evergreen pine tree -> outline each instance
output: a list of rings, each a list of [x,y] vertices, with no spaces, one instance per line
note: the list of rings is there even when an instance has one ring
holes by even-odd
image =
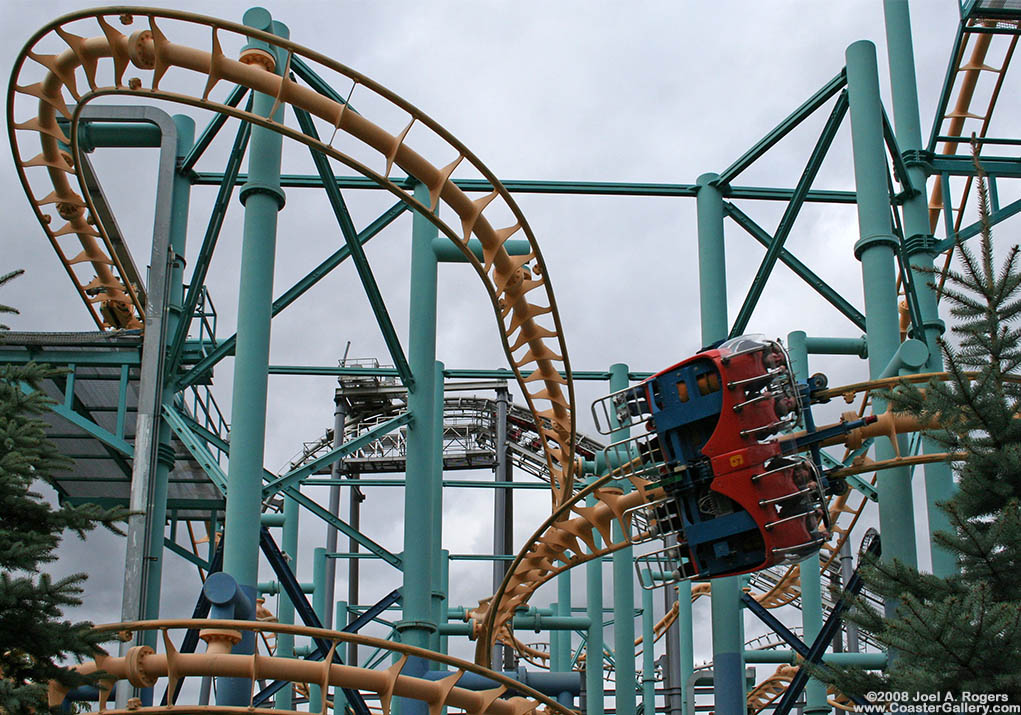
[[[103,637],[93,632],[91,623],[65,621],[62,610],[79,604],[86,575],[77,574],[56,580],[40,569],[54,561],[64,530],[70,530],[80,538],[99,523],[119,533],[116,523],[125,517],[124,509],[104,510],[94,505],[77,506],[48,504],[32,487],[37,482],[54,485],[53,471],[67,466],[67,462],[45,438],[46,423],[41,419],[51,402],[40,389],[42,382],[60,372],[49,367],[33,363],[0,366],[0,712],[15,714],[45,711],[47,682],[54,679],[72,687],[90,681],[60,664],[71,658],[92,658]],[[0,278],[0,286],[21,272],[16,271]],[[0,312],[17,313],[13,308],[0,305]]]
[[[850,617],[873,634],[876,640],[895,651],[892,665],[883,673],[858,669],[839,669],[833,682],[846,693],[864,694],[869,691],[904,691],[915,693],[1000,693],[1021,704],[1021,435],[1019,366],[1021,362],[1021,333],[1016,322],[1021,309],[1021,275],[1018,246],[1012,247],[998,268],[994,257],[984,176],[976,159],[981,230],[978,254],[958,243],[959,270],[950,273],[942,293],[954,320],[951,330],[957,345],[942,341],[942,350],[949,378],[920,387],[904,384],[888,395],[892,409],[906,411],[940,428],[926,433],[953,455],[958,492],[941,506],[949,518],[953,531],[935,533],[935,541],[956,556],[960,573],[945,579],[922,573],[899,562],[867,561],[862,573],[868,590],[898,603],[895,615],[887,619],[859,599]]]

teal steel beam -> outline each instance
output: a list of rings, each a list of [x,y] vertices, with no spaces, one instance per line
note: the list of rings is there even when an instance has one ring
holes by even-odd
[[[930,139],[925,149],[930,153],[935,153],[936,149],[937,139],[942,127],[942,121],[946,114],[953,88],[957,78],[957,63],[964,37],[965,23],[961,22],[958,27],[954,42],[952,47],[944,80],[930,132]]]
[[[333,176],[328,157],[316,149],[309,147],[313,162],[322,180],[328,198],[355,266],[364,291],[372,309],[390,355],[404,385],[413,390],[413,376],[399,339],[362,246],[358,239],[357,231],[341,194],[335,183],[329,180]],[[293,107],[303,134],[319,141],[319,136],[309,113],[301,108]]]
[[[209,563],[205,560],[189,551],[175,542],[170,538],[164,537],[162,546],[196,566],[202,569],[209,569]]]
[[[602,559],[595,558],[585,563],[586,585],[586,613],[590,623],[585,635],[586,660],[585,665],[585,715],[604,715],[605,711],[603,692],[603,660],[604,640],[602,620],[603,606],[603,594]],[[601,536],[593,529],[593,546],[597,549],[601,547]],[[595,498],[590,494],[586,499],[586,506],[593,507],[596,503]]]
[[[162,416],[171,429],[178,437],[187,450],[200,466],[209,479],[220,492],[226,495],[227,487],[227,478],[217,461],[193,431],[179,412],[169,404],[165,402],[162,406]]]
[[[643,715],[655,715],[656,711],[655,702],[655,690],[656,680],[654,650],[654,639],[653,590],[643,587],[641,592],[642,604],[642,701]]]
[[[433,391],[433,429],[430,452],[433,458],[433,469],[430,476],[432,523],[431,539],[432,587],[430,594],[433,621],[438,625],[446,622],[446,605],[448,589],[449,567],[449,551],[442,549],[443,505],[443,463],[444,367],[442,361],[435,361],[431,378],[435,387]],[[445,653],[445,640],[437,632],[431,636],[431,650]]]
[[[403,413],[372,428],[306,464],[264,485],[262,491],[264,500],[270,498],[280,491],[288,487],[295,486],[307,477],[345,457],[384,435],[412,421],[411,413]]]
[[[800,563],[800,574],[802,605],[801,610],[804,642],[809,643],[814,642],[823,625],[823,614],[821,580],[821,565],[818,550],[812,555]],[[788,334],[788,348],[791,366],[795,379],[799,382],[805,382],[809,376],[807,337],[805,331],[795,331]],[[830,711],[827,701],[826,685],[816,678],[810,678],[805,690],[807,700],[803,711],[810,715],[821,715]]]
[[[883,120],[884,138],[893,168],[893,175],[901,185],[902,193],[895,196],[891,187],[891,198],[893,204],[898,201],[907,202],[921,193],[917,188],[911,174],[907,168],[901,148],[892,124],[884,108],[882,114]]]
[[[228,468],[227,503],[224,530],[223,571],[234,577],[244,590],[255,589],[258,581],[261,492],[265,444],[269,354],[278,214],[286,200],[279,185],[283,135],[266,127],[257,126],[252,129],[249,151],[249,178],[238,194],[245,209],[239,284],[236,357],[234,364],[231,418],[231,445]],[[286,37],[289,33],[283,24],[272,20],[267,10],[252,7],[244,15],[245,24]],[[283,105],[270,95],[255,92],[253,100],[253,113],[279,123],[284,121]],[[219,688],[217,704],[236,705],[235,688]],[[255,646],[244,642],[235,647],[234,652],[245,653]],[[282,71],[283,57],[276,56],[277,74]]]
[[[862,266],[867,325],[870,377],[880,375],[896,351],[900,341],[895,262],[895,252],[899,246],[891,224],[881,105],[875,47],[870,41],[860,41],[849,46],[846,52],[852,135],[853,162],[858,198],[859,241],[855,244],[855,254]],[[913,513],[910,475],[905,468],[888,469],[878,481],[880,529],[883,535],[883,561],[896,559],[912,567],[917,564],[914,537],[914,520],[903,517]],[[896,456],[887,439],[876,444],[876,456],[880,461]],[[885,409],[885,401],[874,397],[873,410],[878,413]],[[886,609],[891,613],[896,604],[888,600]]]
[[[845,73],[843,70],[832,79],[765,136],[729,167],[722,172],[715,181],[716,186],[724,186],[729,184],[743,171],[799,125],[805,119],[812,114],[827,101],[845,86],[847,82]]]
[[[404,567],[402,558],[394,554],[342,520],[299,491],[296,487],[288,487],[283,490],[283,494],[292,499],[304,508],[328,524],[336,528],[347,536],[353,539],[377,557],[401,571]]]
[[[951,234],[948,238],[936,243],[933,250],[937,253],[941,253],[953,248],[957,240],[965,241],[981,233],[982,227],[981,220],[963,228],[955,234]],[[1021,212],[1021,198],[989,214],[989,224],[993,226]]]
[[[502,184],[510,193],[572,195],[667,197],[693,198],[697,192],[697,185],[641,182],[555,181],[524,180],[503,180]],[[789,202],[795,192],[788,188],[745,186],[730,186],[725,193],[729,198]],[[805,200],[811,203],[854,204],[855,192],[842,190],[811,190]],[[310,174],[283,174],[281,180],[283,188],[323,188],[323,181],[319,176]],[[339,189],[376,190],[381,187],[374,180],[360,176],[334,176],[331,180]],[[452,182],[464,191],[472,193],[487,193],[493,190],[492,183],[482,179],[456,179]],[[212,172],[201,172],[194,175],[193,183],[197,185],[220,185],[224,174]],[[415,183],[411,178],[390,177],[395,185],[409,191]],[[240,179],[245,180],[247,175],[241,174]]]
[[[785,249],[781,249],[777,257],[799,277],[822,297],[841,313],[862,330],[865,329],[865,316],[853,306],[826,282]],[[772,237],[761,227],[735,205],[729,202],[724,202],[724,212],[755,239],[768,248],[772,242]]]
[[[84,431],[107,447],[128,458],[133,458],[134,452],[133,447],[127,442],[94,422],[62,404],[57,403],[51,406],[51,411]],[[23,386],[24,391],[27,386]]]
[[[432,243],[432,248],[440,262],[455,263],[465,263],[469,260],[457,245],[445,235],[435,239]],[[509,255],[515,256],[526,255],[532,251],[531,246],[527,240],[521,239],[507,239],[502,245]],[[472,237],[467,243],[467,247],[478,260],[485,261],[482,243],[479,239]]]
[[[868,354],[867,341],[864,336],[860,338],[844,338],[814,337],[808,336],[806,340],[806,349],[808,354],[851,355],[855,355],[863,359],[867,358]]]
[[[218,190],[199,252],[196,258],[183,308],[183,316],[172,338],[168,361],[168,371],[172,376],[178,368],[193,316],[204,286],[207,273],[225,218],[229,202],[237,182],[238,174],[247,148],[252,126],[246,122],[242,122],[235,138],[228,161],[224,179]]]
[[[701,175],[697,181],[700,187],[696,201],[697,223],[701,340],[705,346],[727,337],[727,301],[723,214],[723,197],[719,187],[722,183],[719,176],[710,173]],[[721,715],[743,715],[746,709],[743,652],[743,613],[740,600],[741,586],[739,577],[730,577],[714,579],[711,598],[712,634],[714,681],[714,710]],[[686,687],[687,679],[683,679],[681,687]]]
[[[435,543],[434,520],[442,517],[434,507],[436,472],[437,427],[435,418],[436,392],[444,389],[436,378],[437,260],[431,244],[439,232],[425,216],[415,213],[412,226],[411,249],[409,360],[416,388],[408,394],[408,409],[414,420],[407,430],[406,486],[404,505],[404,544],[403,619],[396,624],[402,642],[419,647],[430,648],[438,632],[432,607],[433,578],[435,574],[434,561],[439,555],[439,545]],[[422,184],[415,186],[415,197],[428,206],[428,189]]]
[[[272,303],[272,316],[276,316],[311,288],[350,255],[350,249],[345,244]],[[237,333],[217,343],[217,347],[177,381],[177,389],[180,390],[197,382],[223,358],[235,353]],[[358,234],[358,241],[362,246],[385,228],[407,209],[407,205],[399,201]]]
[[[915,290],[918,316],[923,334],[913,336],[923,341],[928,353],[925,370],[941,373],[944,368],[940,341],[946,325],[939,319],[938,298],[930,280],[934,270],[934,260],[937,255],[935,241],[931,236],[925,187],[926,169],[920,161],[914,161],[905,170],[913,184],[922,188],[903,205],[905,239],[902,243],[902,250],[908,265],[903,267],[905,276],[911,276],[910,284]],[[884,0],[884,6],[893,99],[898,141],[906,152],[919,152],[921,148],[921,133],[908,0]],[[937,461],[924,466],[929,533],[953,531],[948,516],[937,504],[949,500],[955,491],[953,476],[949,464]],[[947,577],[956,572],[956,561],[953,555],[930,538],[930,550],[934,576]],[[923,452],[930,454],[943,450],[930,439],[923,437]]]
[[[124,348],[110,351],[97,352],[65,350],[40,350],[33,347],[12,345],[8,343],[0,347],[0,364],[24,364],[30,362],[44,362],[50,365],[59,366],[74,364],[81,366],[106,366],[110,367],[127,366],[138,366],[140,362],[139,347]]]
[[[397,377],[399,373],[393,368],[372,368],[341,366],[317,366],[271,365],[269,368],[270,374],[293,375],[373,376],[382,377]],[[444,370],[444,377],[452,379],[502,379],[513,380],[516,376],[508,369],[464,369],[455,368]],[[609,379],[609,373],[605,371],[572,371],[571,375],[574,380],[597,381],[604,382]],[[629,374],[629,380],[640,381],[652,376],[651,372],[634,371]],[[566,377],[566,373],[560,372],[559,375]]]
[[[629,546],[612,553],[614,627],[614,650],[617,655],[615,683],[615,706],[617,715],[635,715],[636,709],[635,627],[634,618],[635,599],[634,594],[634,548]],[[615,392],[626,389],[629,385],[629,367],[625,364],[617,363],[610,366],[609,392]],[[621,522],[615,518],[611,525],[611,532],[615,542],[625,540]],[[629,428],[622,428],[612,431],[611,440],[615,442],[626,439],[630,436]],[[615,485],[626,493],[632,489],[628,480],[619,480]]]
[[[185,174],[190,174],[198,160],[209,146],[227,120],[229,115],[222,113],[216,113],[202,132],[180,164],[179,171]],[[230,107],[237,107],[249,91],[247,87],[238,85],[231,92],[224,104]],[[242,126],[248,125],[246,122],[242,122]]]
[[[813,150],[795,190],[795,194],[785,211],[770,242],[730,332],[731,337],[743,334],[761,295],[804,203],[804,198],[813,183],[834,139],[847,111],[847,91],[842,91],[837,100]]]
[[[932,174],[946,174],[952,176],[974,177],[978,174],[974,162],[970,156],[956,156],[937,155],[930,160]],[[1005,178],[1021,178],[1021,163],[1017,158],[1007,157],[997,157],[981,156],[980,161],[983,170],[987,175]]]

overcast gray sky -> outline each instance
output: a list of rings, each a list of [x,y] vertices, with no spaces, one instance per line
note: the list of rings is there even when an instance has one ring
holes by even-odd
[[[502,2],[292,2],[266,5],[290,30],[292,39],[366,74],[430,114],[503,178],[693,183],[704,172],[722,170],[841,69],[846,45],[863,38],[878,44],[882,92],[889,95],[881,1],[840,2]],[[699,348],[694,203],[691,199],[517,196],[538,238],[558,301],[573,368],[592,371],[623,361],[636,370],[658,370]],[[16,330],[90,330],[92,324],[33,216],[9,158],[0,165],[0,207],[7,227],[1,271],[24,266],[29,273],[6,290],[1,302],[21,307],[22,315],[6,321]],[[332,366],[351,340],[351,356],[386,358],[385,347],[351,265],[345,264],[273,322],[272,363]],[[464,264],[441,266],[438,357],[449,367],[504,367],[505,360],[485,293],[474,273]],[[850,249],[858,236],[854,208],[806,206],[786,246],[861,308],[860,268]],[[332,423],[332,378],[271,378],[266,467],[281,470],[296,451]],[[146,265],[151,234],[156,154],[151,150],[101,150],[92,156],[138,265]],[[277,295],[337,247],[341,239],[322,193],[292,189],[280,218],[276,281]],[[858,330],[779,265],[749,328],[775,337],[803,329],[811,335],[857,336]],[[930,124],[957,25],[956,0],[915,0],[912,5],[923,134]],[[409,217],[404,217],[370,244],[367,252],[401,338],[407,346]],[[80,569],[100,547],[110,554],[94,567],[84,616],[99,622],[117,619],[123,545],[99,535],[86,547],[68,542],[60,569]],[[444,497],[444,546],[457,554],[491,549],[488,523],[476,515],[491,513],[491,495],[458,489]],[[234,201],[207,281],[219,313],[221,337],[233,332],[242,210]],[[794,187],[828,110],[766,155],[738,184]],[[2,65],[9,66],[30,33],[60,15],[89,3],[0,0]],[[728,301],[734,317],[763,253],[756,242],[727,224]],[[366,504],[367,533],[390,549],[401,550],[401,505],[375,489]],[[163,616],[185,615],[191,610],[198,582],[175,556],[167,556]],[[815,185],[820,188],[853,188],[847,120]],[[488,567],[454,565],[451,605],[473,605],[488,593]],[[199,245],[215,189],[194,188],[189,239],[189,260]],[[543,517],[549,500],[526,491],[519,501],[517,535],[523,540]],[[360,228],[391,202],[378,192],[349,192],[346,197]],[[184,1],[157,4],[241,21],[245,3]],[[814,361],[835,383],[865,378],[865,364],[848,358]],[[364,602],[371,602],[398,584],[393,570],[368,566]],[[741,207],[769,231],[774,229],[784,206],[744,201]],[[198,170],[220,171],[236,125],[231,122]],[[587,406],[606,386],[578,385],[579,428],[592,432]],[[311,164],[303,147],[286,146],[284,171],[311,172]],[[221,407],[230,407],[231,363],[218,367],[214,385]],[[311,547],[322,543],[321,528],[303,529],[302,578],[310,576]],[[1016,118],[1017,95],[1009,81],[998,115]],[[708,640],[698,641],[698,654],[708,658]],[[210,115],[189,109],[203,127]],[[1018,136],[1008,123],[999,134]],[[578,583],[574,605],[583,603]]]

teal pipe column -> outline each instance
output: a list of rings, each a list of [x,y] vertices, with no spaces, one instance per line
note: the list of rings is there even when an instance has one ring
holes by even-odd
[[[551,643],[556,641],[557,645],[551,652],[551,672],[565,672],[570,670],[572,631],[552,631],[551,636]],[[554,615],[562,617],[572,617],[571,590],[571,576],[572,570],[568,569],[557,576],[558,600]]]
[[[435,386],[433,421],[434,432],[432,440],[431,450],[434,460],[434,468],[430,487],[432,492],[432,509],[435,517],[432,521],[432,551],[433,587],[431,592],[432,620],[438,625],[446,621],[446,608],[448,589],[445,578],[449,563],[449,551],[442,550],[443,472],[443,424],[444,402],[444,362],[434,361],[433,382]],[[446,652],[442,645],[446,639],[441,637],[438,630],[431,637],[431,649],[440,652]]]
[[[585,678],[585,701],[586,715],[604,715],[605,710],[603,692],[603,597],[602,558],[593,558],[585,564],[586,584],[587,615],[590,622],[587,632],[586,643]],[[601,548],[601,538],[594,530],[592,536],[595,548]],[[591,495],[585,499],[587,506],[592,507],[598,502]]]
[[[712,183],[719,175],[708,173],[697,178],[698,191],[696,201],[698,240],[698,256],[702,344],[707,345],[726,338],[728,333],[726,277],[723,218],[723,194]],[[746,709],[743,652],[743,614],[740,601],[741,589],[738,577],[713,579],[711,597],[715,712],[721,715],[744,715]]]
[[[171,428],[165,419],[159,421],[157,460],[151,495],[152,515],[148,557],[144,566],[147,571],[143,613],[147,619],[159,619],[162,569],[169,478],[175,462]],[[175,171],[172,188],[169,236],[170,246],[166,324],[167,348],[182,321],[188,319],[183,314],[184,289],[183,280],[191,184],[188,177]],[[173,119],[177,132],[176,157],[179,164],[188,153],[194,143],[195,121],[186,115],[175,115]],[[166,385],[172,381],[168,375],[163,381],[162,403],[172,404],[175,394],[173,388]],[[144,633],[142,644],[156,647],[156,630]]]
[[[643,713],[647,715],[655,715],[655,684],[654,631],[653,596],[654,590],[646,588],[642,588],[642,691]]]
[[[634,611],[635,607],[634,588],[633,548],[629,546],[612,554],[615,671],[616,677],[615,704],[617,715],[634,715],[636,710],[635,626],[634,621]],[[625,364],[617,363],[610,366],[609,388],[611,392],[626,389],[629,385],[629,367]],[[611,526],[613,539],[617,543],[625,538],[621,525],[617,520],[613,520]],[[612,442],[626,439],[631,435],[628,428],[614,430],[611,436]],[[621,488],[625,493],[631,489],[628,480],[620,480],[615,486]]]
[[[312,606],[320,622],[325,622],[326,609],[332,607],[325,602],[327,570],[326,566],[327,552],[324,547],[316,547],[313,552],[313,583]],[[309,683],[309,712],[322,712],[324,692],[321,686]]]
[[[892,230],[882,118],[875,47],[870,41],[859,41],[849,46],[846,53],[853,154],[860,238],[855,247],[855,254],[862,264],[870,377],[878,378],[896,352],[900,341],[895,258],[897,243]],[[878,479],[880,529],[883,541],[882,559],[886,561],[897,559],[911,566],[916,565],[912,495],[909,470],[903,468],[883,470]],[[888,440],[879,439],[875,451],[877,460],[893,458],[896,454]],[[885,411],[885,401],[873,398],[873,410],[878,413]],[[885,606],[889,612],[893,605],[889,601]]]
[[[402,643],[423,648],[431,648],[438,630],[432,607],[436,551],[434,521],[440,518],[433,505],[436,466],[435,441],[437,430],[435,412],[437,386],[435,374],[437,296],[437,260],[431,248],[438,229],[425,217],[416,214],[413,219],[411,247],[410,328],[408,354],[414,384],[408,395],[408,407],[413,419],[407,429],[406,485],[405,492],[403,619],[395,624]],[[429,205],[428,191],[422,184],[415,187],[415,197]],[[414,701],[403,702],[409,713]]]
[[[676,687],[680,688],[682,692],[669,695],[669,697],[680,701],[680,712],[684,715],[696,715],[688,711],[688,704],[683,689],[694,672],[694,660],[692,592],[692,586],[691,581],[685,581],[677,584],[676,599],[678,606],[678,618],[676,624],[678,635],[678,651],[680,682]]]
[[[812,644],[823,626],[823,614],[821,580],[821,566],[818,552],[799,563],[802,603],[803,639],[805,643]],[[800,382],[807,380],[809,373],[807,345],[807,337],[805,331],[795,331],[788,334],[788,350],[795,379]],[[814,678],[810,678],[806,686],[806,704],[803,710],[807,715],[829,713],[831,709],[828,704],[825,684]]]
[[[298,532],[300,513],[299,503],[284,494],[284,516],[282,542],[282,548],[291,570],[297,578],[298,568]],[[278,622],[286,624],[294,624],[294,605],[286,594],[282,593],[278,596]],[[294,634],[279,633],[277,637],[275,656],[286,658],[294,657]],[[293,710],[293,686],[287,686],[278,692],[275,698],[275,708],[282,710]]]
[[[240,271],[236,355],[234,364],[230,456],[228,469],[223,570],[234,577],[242,587],[254,589],[258,580],[259,537],[264,457],[271,314],[276,241],[277,214],[284,204],[284,194],[280,187],[281,134],[256,125],[251,131],[248,180],[238,195],[245,208]],[[244,14],[244,24],[259,30],[267,30],[285,38],[290,35],[285,25],[272,21],[269,11],[253,7]],[[268,117],[275,103],[274,97],[256,92],[253,99],[253,113]],[[271,118],[283,122],[283,105]],[[277,73],[282,72],[283,58],[276,57]]]
[[[944,368],[939,341],[946,327],[939,317],[936,293],[931,284],[935,253],[928,215],[926,183],[927,175],[925,163],[918,153],[922,148],[922,142],[909,8],[907,0],[884,0],[885,19],[896,135],[915,194],[906,199],[902,209],[905,235],[904,251],[910,265],[924,335],[915,335],[916,339],[924,340],[929,350],[928,371],[939,372]],[[935,462],[924,466],[929,532],[953,531],[948,516],[937,504],[948,500],[956,489],[950,467],[946,462]],[[945,577],[957,572],[954,555],[939,546],[929,537],[933,574]],[[923,437],[923,452],[930,453],[942,451],[941,447]]]

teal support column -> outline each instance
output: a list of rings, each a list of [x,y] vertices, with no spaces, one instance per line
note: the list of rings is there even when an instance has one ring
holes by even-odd
[[[614,644],[616,681],[615,704],[617,715],[634,715],[636,710],[636,692],[635,633],[634,614],[635,607],[634,588],[633,548],[629,546],[614,552],[612,557],[614,626]],[[609,387],[611,392],[626,389],[629,384],[629,367],[625,364],[617,363],[610,367]],[[625,538],[620,523],[613,519],[611,530],[614,541],[618,543]],[[611,441],[627,439],[631,432],[626,428],[613,431]],[[628,480],[621,480],[614,485],[626,493],[631,488]]]
[[[313,583],[312,606],[320,622],[324,622],[326,609],[332,607],[326,603],[326,558],[327,550],[322,547],[316,547],[313,552]],[[324,694],[320,685],[309,684],[309,712],[321,712]]]
[[[897,350],[899,343],[899,320],[894,256],[897,244],[892,228],[875,46],[869,41],[859,41],[849,46],[846,52],[854,166],[860,238],[855,247],[855,255],[862,263],[870,378],[878,377]],[[897,559],[911,566],[916,565],[912,495],[909,471],[903,467],[883,471],[878,480],[880,529],[883,541],[882,558],[886,561]],[[888,440],[879,439],[875,451],[877,460],[891,459],[896,454]],[[885,402],[875,398],[872,404],[876,413],[885,411]],[[888,602],[887,611],[894,605]]]
[[[923,335],[913,336],[925,342],[929,350],[927,370],[937,372],[944,370],[939,340],[946,327],[939,317],[937,297],[931,284],[935,253],[928,215],[926,183],[927,175],[925,163],[921,156],[922,142],[909,8],[907,0],[884,0],[885,19],[896,135],[915,194],[906,199],[902,209],[905,234],[904,252],[907,256],[917,297]],[[944,461],[924,466],[929,532],[952,531],[947,514],[936,505],[950,498],[955,490],[951,469]],[[956,562],[953,555],[929,539],[933,573],[938,576],[948,576],[956,572]],[[942,451],[941,447],[923,437],[923,452],[928,453]]]
[[[692,600],[692,585],[690,581],[685,581],[678,584],[676,596],[678,607],[678,616],[677,623],[679,647],[680,682],[678,686],[682,692],[669,696],[680,700],[680,712],[684,715],[696,715],[688,711],[688,704],[683,689],[694,671],[694,650]]]
[[[297,576],[298,562],[298,534],[300,507],[296,501],[284,495],[282,548],[292,572]],[[294,624],[294,605],[286,595],[282,593],[278,597],[277,616],[279,623]],[[294,634],[278,634],[275,656],[287,658],[294,656]],[[282,710],[293,710],[293,686],[287,686],[278,692],[275,698],[275,708]]]
[[[444,363],[440,361],[435,361],[432,379],[435,386],[433,420],[434,431],[431,448],[434,462],[430,487],[432,494],[431,508],[434,515],[432,522],[432,542],[431,547],[433,576],[431,596],[432,620],[438,625],[446,621],[446,610],[448,590],[444,575],[447,571],[449,563],[449,552],[442,551],[443,468]],[[438,630],[431,637],[431,649],[444,653],[442,644],[446,639],[441,637]]]
[[[586,584],[587,615],[590,621],[586,639],[585,680],[585,701],[586,715],[604,715],[605,711],[603,693],[603,594],[602,563],[601,558],[594,558],[585,564]],[[595,548],[601,548],[601,537],[593,530],[593,540]],[[587,506],[592,507],[597,503],[593,497],[589,495],[586,499]]]
[[[441,611],[437,616],[437,626],[439,627],[447,623],[448,617],[447,601],[449,600],[449,576],[450,552],[446,549],[441,549],[439,561],[440,569],[439,581],[440,589],[443,594],[443,598],[440,602]],[[438,652],[445,654],[449,652],[448,650],[449,638],[446,634],[439,637],[439,645]]]
[[[266,404],[277,216],[284,203],[284,194],[280,187],[281,135],[263,127],[253,127],[250,140],[248,180],[238,195],[245,208],[239,283],[239,302],[231,419],[231,444],[228,470],[223,570],[235,578],[242,587],[254,589],[258,580],[259,537],[266,420]],[[285,38],[290,34],[285,26],[272,20],[270,14],[262,8],[252,8],[244,14],[244,24],[259,30],[266,30]],[[256,93],[253,99],[253,112],[268,117],[276,101],[272,96]],[[283,122],[283,105],[271,118]],[[282,71],[283,57],[276,59],[277,73]],[[251,652],[235,647],[234,652]]]
[[[717,174],[707,173],[697,178],[698,191],[696,201],[698,240],[698,257],[702,344],[707,345],[726,338],[728,334],[727,304],[722,192],[710,182],[719,178]],[[715,712],[721,715],[744,715],[746,709],[743,652],[743,614],[740,601],[740,583],[737,577],[713,579],[711,597]]]
[[[571,661],[572,631],[552,631],[551,636],[551,643],[556,642],[556,646],[551,653],[551,671],[556,672],[565,672],[569,670]],[[557,576],[558,599],[554,614],[561,617],[572,617],[571,602],[571,576],[572,570],[568,569]]]
[[[408,359],[414,382],[408,396],[408,408],[413,418],[407,429],[407,442],[404,537],[403,618],[395,624],[400,641],[408,645],[429,649],[438,648],[438,628],[432,594],[438,588],[436,560],[440,557],[440,545],[436,541],[441,514],[436,506],[437,436],[442,427],[436,419],[437,390],[442,401],[442,381],[437,384],[436,365],[437,261],[431,245],[438,231],[426,217],[416,214],[413,219],[411,244],[410,323]],[[403,715],[425,715],[426,708],[423,702],[399,698],[399,706]],[[402,671],[413,676],[422,676],[430,667],[425,660],[411,658]],[[414,189],[416,198],[429,205],[428,191],[422,184]]]
[[[157,462],[153,480],[151,497],[152,513],[149,550],[144,568],[148,571],[145,578],[144,613],[147,619],[159,619],[164,537],[166,518],[169,477],[175,462],[172,444],[172,430],[166,420],[159,420]],[[181,321],[187,319],[183,314],[184,287],[183,278],[191,184],[187,176],[175,171],[172,189],[169,235],[170,245],[166,323],[167,346],[172,341]],[[194,141],[195,121],[186,115],[174,115],[173,120],[177,130],[176,156],[178,163],[189,153]],[[172,380],[163,379],[162,403],[169,404],[174,400],[174,389],[165,386]],[[156,647],[157,631],[149,631],[144,634],[141,642],[152,647]]]
[[[642,589],[642,698],[644,715],[655,715],[655,672],[654,639],[653,589]]]
[[[800,563],[800,572],[802,603],[803,641],[812,644],[823,626],[823,614],[821,584],[821,569],[820,558],[818,552]],[[788,347],[792,370],[797,381],[805,381],[809,375],[807,344],[807,338],[804,331],[795,331],[788,334]],[[806,703],[803,712],[809,715],[820,715],[830,712],[825,684],[811,677],[806,686]]]

